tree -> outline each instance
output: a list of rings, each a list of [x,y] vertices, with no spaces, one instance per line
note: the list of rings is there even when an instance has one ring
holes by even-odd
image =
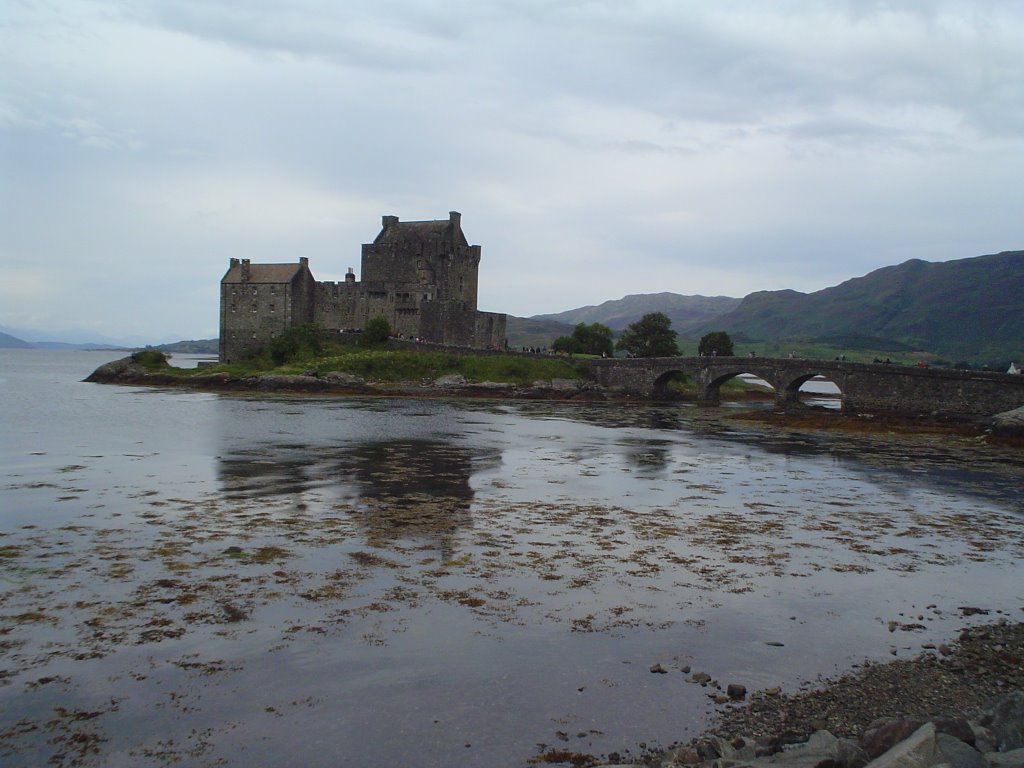
[[[277,366],[303,358],[317,357],[322,351],[321,335],[322,331],[316,324],[307,323],[289,327],[273,338],[269,345],[269,351],[271,359]]]
[[[676,343],[676,332],[670,329],[671,321],[665,314],[658,312],[644,315],[640,320],[628,326],[616,345],[618,349],[626,350],[635,357],[657,357],[674,356],[678,354]]]
[[[613,352],[612,329],[600,323],[595,323],[588,325],[580,323],[575,326],[571,335],[557,338],[552,344],[553,350],[581,354],[603,355],[611,356]]]
[[[723,331],[715,331],[704,335],[700,340],[698,348],[699,355],[704,356],[734,356],[733,342],[727,333]]]
[[[382,344],[390,337],[392,330],[388,321],[383,316],[377,316],[368,320],[362,331],[361,343],[368,346],[372,346]]]

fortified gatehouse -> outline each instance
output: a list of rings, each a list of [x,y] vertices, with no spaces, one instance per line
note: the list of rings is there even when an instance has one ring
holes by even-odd
[[[382,216],[382,229],[373,242],[362,246],[360,282],[351,267],[343,282],[317,282],[305,257],[292,264],[253,264],[247,259],[231,259],[229,269],[221,281],[220,360],[228,363],[269,343],[278,334],[294,324],[315,323],[325,329],[337,331],[362,329],[370,318],[385,317],[395,333],[440,344],[474,348],[505,348],[507,315],[477,311],[478,269],[482,247],[470,244],[462,231],[460,213],[451,211],[447,220],[401,222],[397,216]]]

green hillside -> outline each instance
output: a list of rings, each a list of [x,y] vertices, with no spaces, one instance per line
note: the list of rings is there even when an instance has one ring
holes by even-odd
[[[506,335],[509,346],[514,349],[525,347],[548,348],[554,339],[572,333],[572,326],[565,323],[549,320],[517,317],[509,315],[507,319]]]
[[[601,323],[616,331],[621,331],[648,313],[661,312],[671,319],[673,329],[684,335],[715,318],[736,308],[741,303],[740,299],[725,296],[709,297],[696,295],[690,296],[667,292],[652,294],[629,295],[617,300],[611,300],[595,306],[587,306],[555,314],[537,315],[530,319],[541,321],[554,321],[572,326],[578,323]]]
[[[871,344],[875,349],[885,349],[885,345],[931,352],[952,360],[986,362],[1024,359],[1024,250],[938,263],[915,260],[879,270],[809,295],[790,290],[750,293],[736,309],[707,323],[700,331],[718,329],[764,341],[818,341],[847,339]]]

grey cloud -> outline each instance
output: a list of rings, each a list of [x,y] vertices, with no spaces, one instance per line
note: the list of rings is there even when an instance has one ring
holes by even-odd
[[[398,72],[419,71],[435,68],[445,55],[445,45],[451,36],[451,29],[422,15],[409,16],[397,8],[389,13],[391,4],[280,2],[265,0],[250,2],[180,0],[173,3],[151,2],[132,5],[124,11],[139,22],[255,52],[319,58],[352,68]]]
[[[159,281],[166,302],[143,309],[113,300],[96,284],[85,310],[111,327],[144,316],[154,332],[198,336],[216,328],[215,285],[230,255],[273,261],[309,256],[318,276],[358,263],[359,244],[373,238],[381,213],[428,219],[460,208],[469,237],[484,246],[480,300],[490,309],[528,315],[602,301],[629,292],[673,291],[737,295],[766,288],[814,289],[911,256],[935,260],[1022,247],[1016,199],[1024,161],[1023,61],[1018,52],[1024,21],[1019,6],[979,2],[634,2],[516,0],[416,2],[82,0],[76,4],[18,5],[0,25],[0,69],[10,81],[0,108],[6,209],[0,210],[0,274],[0,283],[55,286],[45,274],[117,274],[122,288]],[[5,301],[0,321],[13,326],[37,305]],[[85,298],[60,294],[47,304],[57,314]]]

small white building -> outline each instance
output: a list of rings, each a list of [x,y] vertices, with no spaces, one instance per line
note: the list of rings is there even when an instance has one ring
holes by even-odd
[[[1007,373],[1012,374],[1024,374],[1024,370],[1021,366],[1014,362],[1011,362]]]

